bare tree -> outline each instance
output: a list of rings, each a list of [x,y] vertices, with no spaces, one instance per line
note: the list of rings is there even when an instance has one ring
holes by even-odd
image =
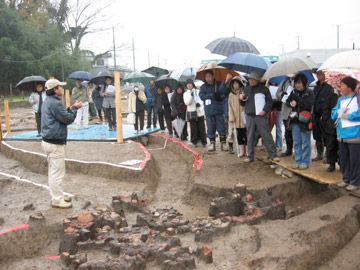
[[[73,0],[69,5],[69,10],[65,22],[65,30],[72,53],[73,52],[80,49],[81,39],[86,35],[94,32],[100,30],[95,27],[98,23],[104,22],[110,18],[104,16],[104,10],[111,4],[107,4],[103,5],[104,1],[80,0]],[[95,2],[103,4],[101,7],[96,7]]]

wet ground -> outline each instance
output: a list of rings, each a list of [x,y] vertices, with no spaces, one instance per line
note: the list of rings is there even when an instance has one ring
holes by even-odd
[[[195,248],[200,243],[213,250],[213,264],[206,264],[200,260],[196,260],[197,269],[360,269],[360,263],[356,258],[360,255],[359,228],[360,199],[328,185],[322,185],[310,180],[295,175],[290,178],[275,174],[274,169],[260,159],[265,153],[258,151],[260,160],[245,165],[242,160],[219,150],[209,155],[203,147],[193,149],[203,161],[200,171],[192,167],[195,155],[181,145],[159,137],[149,136],[149,143],[146,147],[151,156],[143,171],[115,167],[111,164],[118,165],[130,160],[144,160],[146,156],[143,150],[136,144],[131,143],[120,145],[110,143],[69,142],[66,153],[67,158],[87,162],[105,162],[110,164],[96,164],[96,172],[87,173],[86,165],[67,163],[68,168],[64,184],[64,190],[74,196],[72,209],[65,210],[53,209],[49,206],[50,198],[47,188],[46,163],[41,156],[23,156],[3,148],[0,157],[0,232],[20,224],[29,223],[31,227],[0,236],[0,269],[69,269],[57,258],[45,260],[45,257],[58,255],[63,219],[93,208],[99,205],[110,205],[112,195],[128,195],[136,191],[140,199],[144,200],[150,209],[173,207],[190,220],[203,216],[208,216],[210,202],[221,192],[232,188],[239,183],[244,183],[256,201],[265,190],[272,192],[273,196],[285,204],[286,212],[302,209],[296,216],[278,220],[262,219],[254,224],[233,224],[229,230],[213,237],[211,241],[194,241],[194,236],[190,233],[179,235],[182,244]],[[10,146],[41,154],[40,144],[36,142],[7,142]],[[47,220],[42,226],[29,222],[29,215],[41,211]],[[28,109],[19,109],[13,114],[18,117],[28,114],[28,121],[21,122],[23,128],[31,127],[32,116]],[[126,211],[125,215],[129,224],[136,224],[136,212]],[[105,253],[89,253],[89,258],[105,260]],[[146,269],[161,269],[161,266],[154,261],[148,261]],[[27,204],[33,204],[35,210],[23,210]],[[139,168],[136,163],[132,168]]]

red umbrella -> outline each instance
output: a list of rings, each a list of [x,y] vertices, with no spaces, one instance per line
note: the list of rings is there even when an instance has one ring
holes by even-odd
[[[323,71],[325,75],[325,81],[329,84],[339,93],[340,91],[340,83],[342,79],[348,76],[349,76],[357,80],[358,82],[357,86],[356,91],[359,91],[360,87],[360,70],[356,69],[331,69],[327,70],[323,70]]]

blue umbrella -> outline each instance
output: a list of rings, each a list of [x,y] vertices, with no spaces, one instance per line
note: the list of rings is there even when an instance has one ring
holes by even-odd
[[[181,68],[173,70],[170,74],[169,76],[172,78],[173,78],[179,82],[184,83],[185,83],[187,79],[190,79],[195,80],[196,73],[198,69],[199,68],[191,67],[184,67],[186,68]]]
[[[93,76],[90,72],[82,71],[76,71],[72,73],[68,76],[68,79],[71,79],[85,81],[90,81],[93,77]]]
[[[279,77],[274,77],[270,79],[270,82],[279,84],[283,81],[289,77],[287,76],[277,76]],[[308,79],[307,87],[308,85],[309,87],[309,84],[315,80],[315,79],[312,73],[308,71],[300,71],[300,73],[302,73],[306,75]]]
[[[208,44],[205,48],[211,51],[211,53],[219,54],[221,55],[228,56],[238,52],[245,52],[257,54],[260,54],[256,47],[251,43],[249,41],[238,38],[234,36],[235,37],[230,37],[220,38],[215,40]]]
[[[271,66],[271,63],[266,59],[262,57],[252,53],[239,52],[231,55],[221,62],[219,65],[227,68],[231,70],[234,70],[243,72],[249,74],[253,71],[255,71],[260,74],[264,74],[267,69]]]

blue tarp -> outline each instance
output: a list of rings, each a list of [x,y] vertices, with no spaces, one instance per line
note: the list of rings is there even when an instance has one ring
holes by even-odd
[[[116,140],[117,132],[115,131],[108,131],[108,125],[89,125],[89,129],[76,129],[75,125],[68,126],[68,140],[78,140],[82,141],[91,140]],[[160,130],[159,128],[153,129],[154,128],[149,129],[145,129],[145,132],[143,133],[134,134],[134,125],[123,125],[123,136],[124,140],[146,135]],[[5,140],[41,140],[41,137],[37,137],[37,131],[30,131],[19,134],[15,135],[6,137]]]

